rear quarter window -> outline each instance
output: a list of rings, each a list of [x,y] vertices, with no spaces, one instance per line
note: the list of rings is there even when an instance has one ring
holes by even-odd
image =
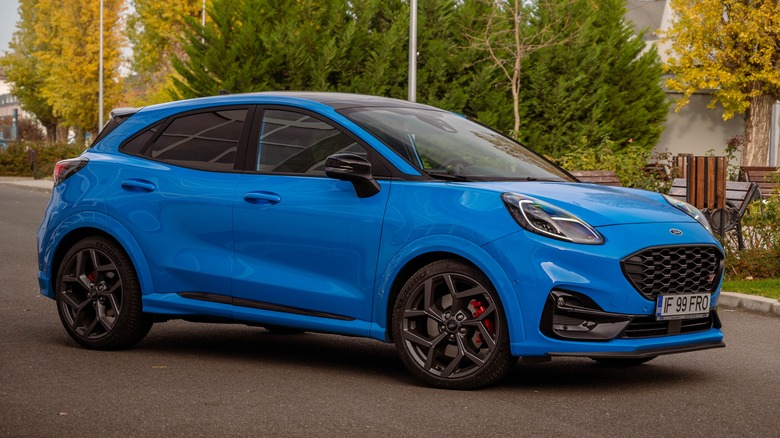
[[[123,144],[119,149],[124,153],[140,156],[178,166],[209,171],[233,171],[236,160],[246,126],[245,127],[249,108],[221,108],[174,116],[161,123],[152,126],[140,132]]]

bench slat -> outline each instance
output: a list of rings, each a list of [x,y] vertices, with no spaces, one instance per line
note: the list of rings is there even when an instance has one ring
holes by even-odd
[[[758,183],[761,194],[764,199],[768,198],[775,190],[780,189],[780,176],[780,169],[775,167],[757,166],[741,166],[741,172],[740,179],[750,182]]]
[[[594,170],[590,171],[578,170],[569,172],[582,182],[600,184],[598,185],[615,186],[623,186],[614,171]]]

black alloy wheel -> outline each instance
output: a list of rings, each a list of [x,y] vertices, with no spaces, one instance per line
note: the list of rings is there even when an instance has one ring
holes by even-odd
[[[475,389],[495,383],[507,374],[515,361],[510,352],[507,326],[498,296],[486,276],[470,264],[457,260],[441,260],[425,266],[412,276],[403,287],[396,301],[393,314],[393,335],[398,352],[405,366],[414,374],[432,386],[454,389]]]
[[[112,241],[102,237],[92,237],[77,242],[64,256],[58,270],[55,284],[58,310],[63,325],[70,336],[83,347],[94,349],[116,349],[129,347],[140,341],[148,332],[152,325],[152,317],[142,313],[141,292],[135,271],[129,258],[122,248]]]

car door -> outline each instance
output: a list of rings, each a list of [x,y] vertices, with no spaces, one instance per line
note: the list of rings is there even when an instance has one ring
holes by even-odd
[[[257,309],[278,311],[278,317],[294,314],[328,318],[370,320],[381,227],[390,188],[390,180],[380,181],[381,190],[375,196],[358,198],[351,183],[325,177],[324,159],[333,153],[346,152],[362,155],[371,159],[371,152],[354,137],[330,121],[313,113],[297,109],[271,107],[262,111],[257,154],[248,154],[248,171],[241,175],[236,191],[234,208],[235,252],[236,259],[233,288],[234,302],[238,311],[246,312]]]
[[[223,296],[229,302],[231,292],[230,281],[233,264],[232,202],[240,171],[234,165],[249,132],[247,118],[252,112],[252,106],[203,109],[173,116],[140,132],[120,147],[120,151],[133,156],[124,159],[116,169],[115,178],[108,186],[107,208],[111,217],[132,234],[142,251],[152,277],[154,293],[178,293],[190,297],[211,293],[213,299]]]

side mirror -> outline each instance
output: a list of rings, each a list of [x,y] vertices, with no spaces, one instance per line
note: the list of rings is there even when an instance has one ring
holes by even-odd
[[[338,153],[330,156],[326,159],[325,166],[325,172],[328,177],[352,182],[357,195],[361,198],[365,198],[378,194],[381,188],[377,181],[373,177],[371,163],[361,156],[350,153]]]

